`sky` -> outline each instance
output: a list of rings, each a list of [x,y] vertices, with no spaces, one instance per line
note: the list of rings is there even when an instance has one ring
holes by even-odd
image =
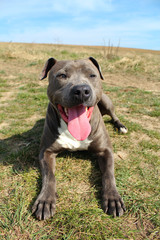
[[[106,46],[110,45],[123,47],[149,49],[156,50],[160,50],[160,0],[25,0],[0,0],[0,42],[16,42],[39,43],[67,44],[82,45]]]

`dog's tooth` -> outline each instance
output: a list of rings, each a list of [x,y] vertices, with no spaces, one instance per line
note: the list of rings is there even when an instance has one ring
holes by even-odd
[[[66,108],[64,108],[65,113],[68,117],[68,109]]]
[[[88,109],[88,108],[86,107],[85,109],[87,113]]]

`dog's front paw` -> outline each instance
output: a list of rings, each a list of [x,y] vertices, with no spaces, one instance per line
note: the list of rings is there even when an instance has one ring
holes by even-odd
[[[114,122],[114,126],[118,131],[120,133],[126,134],[128,131],[128,129],[118,120]]]
[[[119,132],[125,134],[129,131],[128,130],[123,124],[119,129]]]
[[[38,197],[34,204],[32,208],[32,214],[34,213],[37,219],[42,220],[43,220],[47,219],[51,217],[55,214],[56,204],[55,198],[49,200],[47,199],[42,198],[44,197],[39,196]]]
[[[119,192],[114,192],[110,194],[105,194],[103,197],[103,203],[102,207],[105,213],[106,213],[113,216],[113,217],[120,216],[118,217],[122,216],[125,211],[126,211],[124,203],[122,199],[118,193]]]

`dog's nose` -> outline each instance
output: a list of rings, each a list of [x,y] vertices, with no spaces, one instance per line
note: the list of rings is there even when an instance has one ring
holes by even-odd
[[[89,85],[85,84],[81,85],[77,85],[72,88],[72,93],[73,95],[75,100],[77,100],[81,102],[87,101],[91,95],[91,89]]]

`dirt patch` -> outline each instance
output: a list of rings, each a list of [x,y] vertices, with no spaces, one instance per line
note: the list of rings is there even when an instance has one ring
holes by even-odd
[[[8,127],[9,125],[10,124],[6,122],[2,122],[0,125],[0,130],[2,130],[4,128]]]
[[[133,147],[137,147],[139,144],[140,143],[144,141],[149,143],[159,145],[159,140],[155,138],[154,139],[149,137],[147,134],[141,133],[133,132],[131,133],[132,145]],[[158,150],[157,152],[156,150],[156,155],[159,155],[160,154],[160,150]],[[151,151],[149,148],[148,151]],[[153,152],[154,153],[155,153],[154,149]]]
[[[13,91],[9,91],[11,92],[6,92],[2,93],[1,100],[1,105],[3,101],[4,102],[10,100],[11,98],[14,99],[12,98],[14,93]]]
[[[128,120],[141,125],[142,127],[143,128],[148,130],[152,130],[160,132],[160,129],[159,118],[147,116],[145,115],[138,115],[140,116],[136,116],[134,119],[134,121],[132,117],[127,116],[127,118]]]
[[[138,143],[142,141],[143,140],[150,141],[151,138],[147,135],[145,134],[141,134],[143,133],[138,134],[137,132],[132,132],[131,134],[131,138],[133,141],[131,142],[135,142]]]
[[[128,153],[125,151],[127,150],[123,151],[119,151],[116,153],[114,153],[114,158],[118,160],[127,160],[128,158]]]
[[[106,73],[104,76],[105,80],[104,80],[107,84],[109,86],[127,87],[133,87],[138,88],[142,90],[152,91],[155,92],[159,92],[160,90],[160,82],[156,81],[152,81],[152,79],[146,77],[142,77],[131,75],[131,76],[123,74],[114,74]]]
[[[32,115],[32,116],[25,119],[25,122],[28,123],[34,123],[41,118],[45,117],[43,116],[41,116],[36,113],[37,114]]]

